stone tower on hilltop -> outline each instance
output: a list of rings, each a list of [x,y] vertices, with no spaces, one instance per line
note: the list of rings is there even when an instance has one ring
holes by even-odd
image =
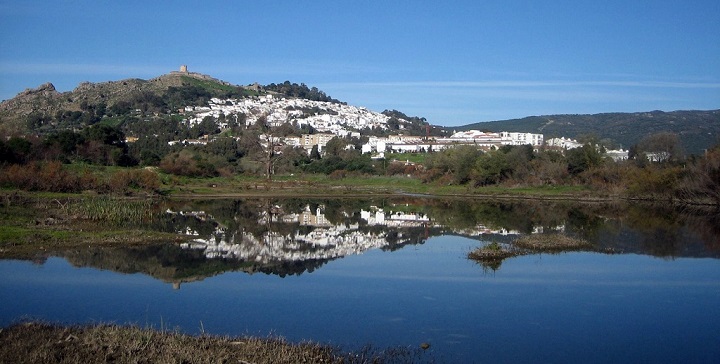
[[[181,65],[180,68],[180,72],[183,73],[189,73],[188,70],[187,65]]]

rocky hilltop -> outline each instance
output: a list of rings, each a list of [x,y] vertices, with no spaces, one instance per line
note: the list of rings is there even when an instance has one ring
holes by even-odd
[[[246,88],[228,83],[203,74],[192,72],[179,72],[175,71],[149,80],[135,78],[97,83],[85,82],[80,83],[74,90],[66,92],[58,92],[52,83],[46,83],[36,88],[27,89],[11,99],[0,102],[0,131],[20,133],[28,131],[27,120],[30,116],[53,118],[58,112],[71,111],[86,111],[100,104],[105,108],[124,102],[134,104],[141,100],[151,100],[155,98],[162,98],[172,88],[177,88],[202,85],[213,91],[223,90],[226,95],[230,90],[241,94]],[[209,93],[213,96],[225,96],[222,92]]]
[[[58,92],[53,84],[48,82],[36,88],[29,88],[20,93],[14,98],[0,103],[0,112],[4,115],[9,115],[12,113],[20,114],[18,116],[26,115],[33,111],[48,112],[52,110],[52,106],[59,104],[62,97],[62,93]]]

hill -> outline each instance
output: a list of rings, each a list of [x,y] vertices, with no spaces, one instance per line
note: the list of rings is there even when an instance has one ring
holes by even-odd
[[[581,138],[591,136],[626,149],[636,144],[645,136],[656,133],[669,131],[678,135],[686,151],[693,154],[700,154],[706,149],[720,142],[720,110],[710,110],[708,111],[679,111],[667,112],[659,111],[628,113],[572,114],[540,116],[534,116],[517,119],[476,123],[453,128],[458,131],[475,129],[496,132],[504,131],[540,133],[544,134],[545,139],[559,137]]]
[[[394,109],[380,113],[348,105],[327,95],[317,88],[286,81],[280,84],[237,86],[200,73],[188,72],[185,67],[180,70],[148,80],[134,79],[96,83],[83,82],[72,91],[60,93],[51,83],[23,91],[14,98],[0,103],[0,133],[7,135],[49,134],[65,130],[80,130],[97,123],[120,127],[126,135],[136,137],[149,132],[153,134],[184,135],[183,130],[197,126],[207,117],[213,118],[197,131],[202,135],[211,130],[228,130],[227,120],[232,117],[235,124],[254,125],[260,118],[275,126],[287,123],[295,125],[297,133],[304,124],[304,132],[329,132],[341,135],[351,132],[379,135],[400,131],[423,136],[427,131],[425,118],[410,117]]]
[[[139,109],[146,112],[167,114],[178,108],[190,105],[200,105],[207,102],[211,97],[243,97],[254,93],[250,88],[232,85],[203,74],[191,72],[172,72],[149,80],[131,79],[98,83],[83,82],[70,92],[58,92],[52,83],[47,83],[33,89],[27,89],[12,99],[0,102],[0,131],[9,134],[41,133],[60,129],[75,128],[95,123],[104,117],[120,115],[131,109]]]

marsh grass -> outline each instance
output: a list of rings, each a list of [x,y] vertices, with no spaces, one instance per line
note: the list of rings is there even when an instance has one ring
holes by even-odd
[[[33,259],[37,256],[44,256],[51,253],[77,247],[123,245],[135,245],[165,243],[169,241],[180,241],[185,238],[169,232],[157,231],[157,224],[163,220],[163,213],[158,200],[141,200],[124,197],[115,198],[106,196],[64,195],[53,193],[31,193],[0,193],[0,259]]]
[[[535,252],[558,252],[569,251],[588,250],[592,249],[593,245],[585,240],[568,236],[563,234],[535,234],[520,237],[513,242],[514,246]]]
[[[62,326],[33,322],[17,324],[0,330],[0,363],[98,363],[102,362],[127,363],[310,363],[414,363],[431,362],[430,354],[419,349],[395,348],[379,350],[367,347],[358,352],[347,353],[331,346],[311,342],[291,343],[282,338],[230,337],[219,337],[206,335],[192,336],[172,331],[141,328],[134,326],[101,325],[85,326]]]
[[[504,260],[508,258],[518,256],[526,254],[525,253],[513,247],[504,247],[496,242],[491,243],[476,249],[468,253],[468,258],[475,261],[481,265],[484,269],[488,269],[494,271],[498,270]]]
[[[89,220],[94,222],[112,224],[116,226],[131,226],[151,222],[158,218],[160,214],[159,210],[156,204],[153,200],[139,200],[121,199],[109,197],[93,197],[83,199],[69,203],[64,209],[71,215],[80,219]]]
[[[583,199],[592,198],[593,191],[583,186],[553,186],[519,187],[498,186],[478,187],[435,182],[423,182],[421,178],[396,175],[391,176],[348,173],[333,177],[323,174],[300,173],[298,174],[277,174],[269,181],[265,178],[256,176],[242,175],[227,177],[197,178],[160,174],[163,184],[160,189],[163,195],[174,196],[213,196],[258,195],[284,196],[289,195],[316,195],[329,196],[407,194],[417,194],[443,196],[486,197],[557,199]]]
[[[563,234],[534,234],[523,236],[513,241],[510,246],[504,247],[495,242],[486,245],[476,249],[468,253],[468,258],[477,262],[486,269],[497,270],[505,259],[518,256],[540,253],[556,253],[572,251],[589,251],[593,250],[593,245],[585,240],[571,237]]]

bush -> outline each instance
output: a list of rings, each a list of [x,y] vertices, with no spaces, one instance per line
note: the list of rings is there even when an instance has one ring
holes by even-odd
[[[331,172],[328,177],[331,179],[337,180],[345,178],[347,175],[347,171],[343,170],[336,170],[332,172]]]
[[[713,203],[720,206],[720,146],[716,146],[714,149],[708,150],[704,157],[694,162],[689,166],[687,174],[682,183],[682,187],[681,191],[684,198],[692,200]]]
[[[678,167],[660,168],[652,165],[647,167],[631,170],[626,179],[627,187],[627,192],[631,197],[672,199],[676,196],[679,186],[679,182],[684,174],[682,168]]]
[[[185,150],[178,153],[173,153],[166,156],[160,163],[160,169],[164,172],[177,175],[192,177],[214,177],[220,174],[219,173],[214,163],[211,162],[206,155]]]
[[[128,192],[132,189],[137,189],[149,191],[156,191],[160,186],[160,179],[158,174],[154,171],[143,169],[136,169],[132,170],[124,170],[114,173],[110,178],[108,182],[109,190],[115,193],[124,193]]]
[[[60,162],[54,161],[52,162],[37,162],[26,165],[12,165],[5,167],[0,178],[0,184],[6,187],[16,188],[33,191],[64,192],[79,192],[83,186],[83,179],[65,170]]]

